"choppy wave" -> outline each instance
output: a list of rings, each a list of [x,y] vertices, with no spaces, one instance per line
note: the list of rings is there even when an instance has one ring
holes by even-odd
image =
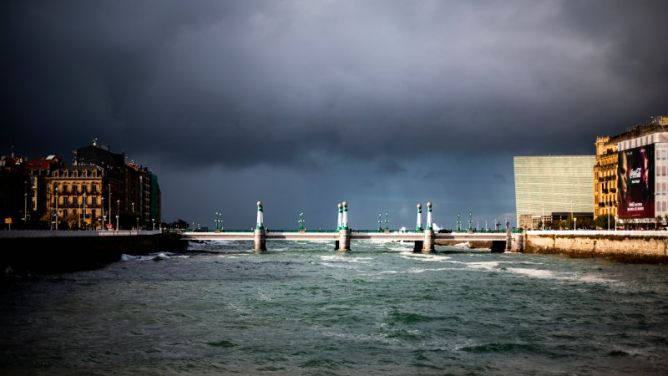
[[[152,253],[148,255],[137,255],[121,254],[121,261],[157,261],[169,259],[173,257],[178,257],[185,258],[190,257],[185,255],[178,255],[174,253],[168,252],[159,252],[155,253]]]

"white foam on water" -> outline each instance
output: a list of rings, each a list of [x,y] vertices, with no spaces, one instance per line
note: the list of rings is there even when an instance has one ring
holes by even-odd
[[[388,251],[403,252],[412,251],[414,245],[410,244],[398,243],[394,243],[385,247]]]
[[[429,262],[450,262],[450,257],[442,255],[434,254],[429,254],[415,253],[411,252],[402,252],[399,256],[406,259],[415,260]]]
[[[354,257],[343,255],[325,255],[320,257],[321,261],[331,262],[354,263],[359,263],[368,264],[374,257]]]
[[[249,253],[235,253],[233,254],[218,254],[214,257],[220,258],[224,258],[235,259],[250,256],[253,254]]]
[[[487,261],[485,262],[472,262],[464,263],[466,266],[471,268],[478,269],[489,270],[493,270],[498,268],[500,263],[499,261]]]
[[[208,243],[206,242],[199,242],[189,241],[187,247],[187,249],[192,250],[203,250],[208,248]]]
[[[295,244],[303,245],[318,244],[331,244],[332,242],[331,240],[315,239],[301,239],[297,241],[296,240]]]
[[[205,241],[205,244],[220,245],[224,245],[233,244],[238,241],[231,240],[219,239],[212,239],[214,240],[209,240]]]
[[[159,252],[143,256],[139,256],[124,254],[121,255],[121,261],[141,261],[162,260],[169,259],[176,254],[169,252]]]
[[[329,267],[338,268],[351,269],[351,265],[348,264],[338,263],[321,262],[320,265]]]
[[[441,271],[450,270],[453,268],[410,268],[406,270],[406,273],[416,274],[425,272],[430,271]]]
[[[608,283],[615,284],[620,282],[614,280],[603,278],[599,276],[588,274],[581,276],[578,280],[582,282],[595,283]]]
[[[351,333],[335,332],[330,329],[328,330],[323,328],[318,333],[326,337],[332,337],[344,339],[344,340],[354,342],[378,342],[387,344],[400,342],[400,340],[396,338],[389,338],[384,334],[369,335],[356,333]]]
[[[536,269],[526,268],[507,268],[506,271],[513,273],[528,276],[533,278],[550,279],[564,279],[560,278],[551,271],[547,270]]]
[[[563,272],[555,272],[541,269],[523,268],[507,268],[506,270],[509,272],[526,276],[533,278],[544,279],[551,279],[556,280],[588,283],[607,284],[617,284],[620,282],[610,279],[604,278],[594,274],[587,274]]]

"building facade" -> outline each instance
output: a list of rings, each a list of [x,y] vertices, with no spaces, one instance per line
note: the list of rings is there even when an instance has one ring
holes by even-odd
[[[95,140],[92,144],[76,149],[73,165],[66,167],[59,157],[53,155],[30,160],[8,156],[0,156],[0,220],[7,224],[12,223],[14,228],[103,229],[130,229],[135,228],[144,229],[159,228],[161,221],[161,193],[157,177],[149,168],[128,161],[125,154],[112,152],[107,146],[101,145]]]
[[[161,193],[156,175],[152,173],[150,169],[128,160],[125,154],[112,152],[108,146],[100,144],[95,139],[91,144],[77,149],[75,153],[75,165],[79,166],[86,165],[95,165],[105,169],[105,176],[104,189],[106,189],[107,211],[112,212],[111,225],[115,228],[116,215],[119,215],[118,221],[121,228],[134,228],[149,229],[160,226],[161,220],[161,210],[159,206],[161,202]]]
[[[661,224],[665,224],[668,217],[668,116],[654,116],[646,123],[638,125],[620,134],[610,138],[609,143],[614,143],[617,147],[617,178],[616,182],[617,194],[617,223],[627,228],[644,227],[653,227]]]
[[[593,217],[593,168],[595,164],[595,156],[515,156],[514,161],[514,172],[516,211],[517,226],[526,229],[535,229],[540,228],[548,221],[553,221],[557,213],[570,213],[575,219],[585,217],[589,218]]]
[[[596,159],[593,172],[594,202],[594,218],[604,215],[615,217],[617,216],[617,188],[618,150],[616,142],[611,142],[610,137],[598,137],[595,144],[596,152]]]
[[[105,170],[98,166],[90,165],[88,166],[73,166],[53,171],[51,175],[46,178],[46,199],[48,218],[53,229],[102,229],[108,221],[108,212],[103,204],[105,175]]]
[[[45,218],[44,222],[49,222],[49,214],[47,206],[47,188],[46,179],[55,171],[64,167],[61,158],[55,155],[49,155],[45,157],[35,158],[27,161],[25,165],[25,172],[29,179],[29,185],[30,195],[29,200],[30,206],[28,214],[29,218],[32,222],[39,222],[41,218]]]

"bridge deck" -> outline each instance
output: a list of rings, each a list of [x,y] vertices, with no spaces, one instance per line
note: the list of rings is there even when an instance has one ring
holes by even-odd
[[[270,232],[266,233],[266,240],[315,241],[335,241],[339,239],[339,233],[335,232]],[[186,240],[194,240],[198,241],[209,240],[251,241],[255,238],[253,232],[186,232],[182,234],[182,238]],[[401,233],[359,232],[352,232],[350,236],[352,240],[416,241],[420,241],[424,240],[424,234],[412,232]],[[506,241],[506,233],[435,233],[435,240],[448,240],[465,242],[468,241]]]

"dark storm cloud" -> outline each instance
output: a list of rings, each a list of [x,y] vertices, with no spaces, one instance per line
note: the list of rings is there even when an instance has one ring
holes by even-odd
[[[52,149],[55,141],[74,147],[97,136],[126,151],[148,151],[170,161],[187,165],[206,163],[246,166],[262,163],[289,165],[315,163],[315,156],[340,155],[355,159],[377,158],[392,171],[392,163],[382,158],[417,157],[426,153],[457,153],[472,147],[491,150],[590,152],[591,135],[616,132],[655,113],[665,111],[668,55],[663,45],[668,29],[662,18],[668,9],[664,1],[583,1],[471,2],[409,1],[157,2],[47,2],[17,1],[2,4],[2,116],[8,142],[34,152]]]
[[[471,211],[489,219],[512,212],[512,154],[592,154],[594,136],[618,132],[655,114],[667,113],[668,51],[665,47],[667,1],[148,1],[21,1],[0,2],[0,120],[2,124],[2,154],[13,144],[19,153],[31,156],[56,152],[69,159],[69,151],[96,137],[154,169],[162,178],[166,218],[184,215],[203,220],[216,210],[232,211],[240,228],[253,221],[255,199],[267,200],[268,219],[283,213],[278,223],[294,226],[292,213],[297,206],[309,213],[309,222],[328,227],[334,214],[320,209],[347,198],[353,205],[355,222],[374,227],[377,211],[393,213],[393,223],[411,224],[416,202],[434,201],[440,217],[453,221],[454,213]]]

